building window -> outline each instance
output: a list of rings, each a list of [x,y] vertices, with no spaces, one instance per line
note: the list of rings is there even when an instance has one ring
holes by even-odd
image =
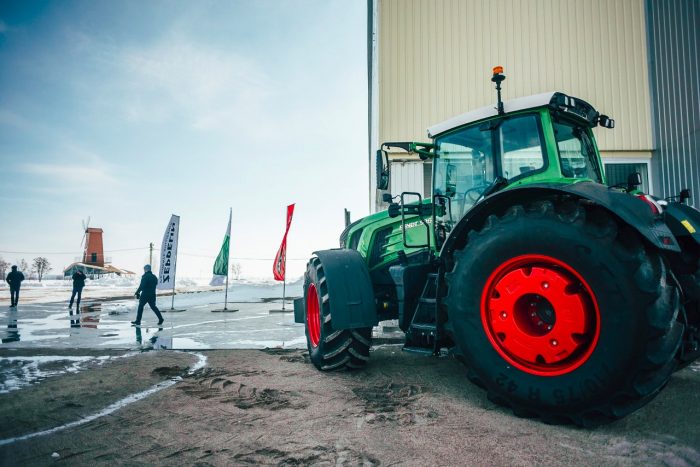
[[[96,263],[97,261],[97,253],[91,253],[91,261],[92,263]]]
[[[626,186],[629,175],[636,172],[640,173],[642,181],[642,185],[638,188],[645,193],[652,194],[651,189],[649,163],[648,161],[628,161],[604,160],[604,165],[608,186],[616,186],[614,185]]]

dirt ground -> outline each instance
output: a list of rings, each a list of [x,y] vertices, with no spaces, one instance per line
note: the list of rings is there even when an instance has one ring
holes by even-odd
[[[434,358],[403,353],[397,345],[374,349],[368,368],[354,372],[320,373],[309,363],[305,350],[233,350],[190,352],[155,351],[132,354],[77,373],[50,378],[27,388],[0,395],[0,440],[55,427],[88,416],[126,396],[178,375],[184,376],[181,382],[89,423],[52,434],[0,446],[0,465],[90,464],[303,465],[630,465],[700,465],[700,369],[697,365],[678,372],[654,402],[624,419],[594,430],[547,425],[535,420],[521,419],[488,401],[484,392],[467,381],[462,364],[450,357]],[[0,357],[47,353],[47,349],[23,350],[0,350]],[[196,353],[207,357],[206,366],[188,376],[186,370],[198,360]]]

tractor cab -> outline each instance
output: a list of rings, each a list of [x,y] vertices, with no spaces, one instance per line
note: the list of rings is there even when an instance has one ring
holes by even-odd
[[[431,128],[428,132],[434,137],[433,166],[433,196],[438,206],[436,228],[448,231],[479,201],[495,191],[528,183],[574,183],[584,181],[606,183],[601,161],[591,130],[600,120],[599,114],[586,102],[558,93],[547,93],[504,103],[504,114],[492,116],[496,108],[482,109]]]
[[[552,92],[501,102],[500,84],[505,78],[500,67],[495,67],[492,79],[497,85],[498,99],[496,106],[489,106],[466,113],[430,127],[428,133],[434,143],[386,143],[381,150],[385,153],[388,148],[399,148],[418,153],[422,159],[433,159],[432,195],[436,206],[435,227],[438,248],[457,222],[479,202],[487,196],[500,190],[532,183],[568,184],[586,181],[605,184],[605,177],[592,129],[599,125],[608,128],[614,128],[614,121],[598,112],[588,103],[560,92]],[[380,161],[378,179],[388,179],[388,171]],[[389,214],[399,214],[403,209],[394,207]],[[387,160],[385,155],[379,154],[378,161]]]

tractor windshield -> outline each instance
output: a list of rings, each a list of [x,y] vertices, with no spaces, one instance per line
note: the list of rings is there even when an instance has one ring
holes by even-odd
[[[560,160],[562,175],[568,178],[585,179],[589,179],[599,183],[603,183],[600,168],[597,162],[596,152],[591,139],[588,128],[566,120],[554,120],[553,127]]]

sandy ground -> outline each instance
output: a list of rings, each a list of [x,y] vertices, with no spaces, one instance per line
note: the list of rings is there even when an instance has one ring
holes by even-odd
[[[513,465],[700,465],[700,364],[676,373],[664,391],[650,404],[621,421],[593,430],[547,425],[534,420],[520,419],[488,401],[483,391],[467,382],[462,365],[451,357],[435,358],[403,353],[398,346],[384,346],[373,350],[368,368],[353,372],[321,373],[308,363],[305,350],[223,350],[190,352],[156,351],[129,353],[111,351],[110,358],[76,373],[49,378],[24,389],[0,395],[0,438],[5,439],[54,427],[85,417],[134,392],[142,391],[175,376],[185,376],[176,384],[87,424],[45,436],[0,445],[0,465],[44,465],[56,462],[80,465],[108,464],[287,465]],[[0,349],[2,358],[58,353],[44,349]],[[206,366],[187,377],[187,370],[200,356],[207,356]],[[85,349],[80,355],[105,355]],[[63,350],[65,355],[79,355],[73,350]]]

